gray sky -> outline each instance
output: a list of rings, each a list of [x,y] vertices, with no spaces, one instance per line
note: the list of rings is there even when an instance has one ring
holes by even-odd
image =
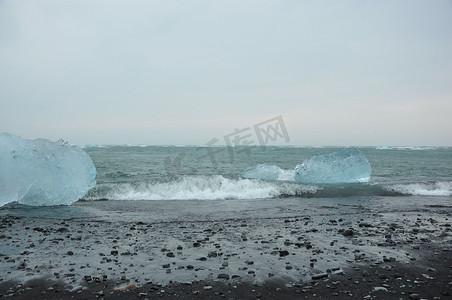
[[[32,1],[0,0],[0,130],[32,138],[66,139],[72,143],[121,144],[203,144],[214,138],[221,140],[235,129],[245,128],[279,115],[283,118],[293,145],[452,145],[452,1],[297,1],[79,1]]]

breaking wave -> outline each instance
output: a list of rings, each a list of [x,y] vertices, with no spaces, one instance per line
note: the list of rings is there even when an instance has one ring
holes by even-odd
[[[358,196],[407,196],[411,195],[430,196],[452,196],[452,182],[418,183],[387,185],[367,183],[360,183],[337,185],[307,185],[284,181],[270,181],[254,179],[229,179],[217,174],[213,176],[185,176],[173,181],[158,183],[147,183],[133,184],[129,183],[111,184],[100,184],[90,191],[84,200],[209,200],[244,199],[263,199],[288,197],[315,198],[349,197]]]
[[[233,199],[256,199],[271,198],[283,196],[294,196],[307,193],[314,194],[319,187],[306,185],[304,186],[293,183],[288,183],[266,182],[258,180],[242,179],[229,179],[219,175],[214,176],[184,176],[175,181],[159,183],[150,183],[132,184],[128,183],[98,186],[87,195],[86,200],[106,199],[113,200],[210,200]]]
[[[402,184],[398,184],[386,187],[387,190],[402,194],[409,195],[432,196],[452,196],[452,182],[433,182],[431,183],[420,183]]]

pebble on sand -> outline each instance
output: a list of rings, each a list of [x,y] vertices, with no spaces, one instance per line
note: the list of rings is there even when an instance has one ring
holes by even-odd
[[[134,283],[130,283],[130,284],[120,287],[114,289],[114,291],[123,291],[130,290],[136,288],[136,285]]]

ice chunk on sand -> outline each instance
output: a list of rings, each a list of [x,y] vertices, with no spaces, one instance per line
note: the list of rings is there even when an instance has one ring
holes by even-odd
[[[371,170],[370,164],[362,152],[356,148],[352,147],[353,148],[346,148],[338,152],[325,155],[314,156],[306,160],[301,164],[296,167],[295,179],[298,183],[311,184],[330,184],[347,183],[366,182],[370,180]]]
[[[0,206],[16,201],[23,204],[38,206],[63,205],[71,204],[85,195],[95,184],[96,169],[91,159],[81,148],[67,145],[64,141],[53,142],[44,139],[28,140],[6,133],[0,133]]]
[[[242,173],[242,178],[252,179],[271,180],[275,180],[294,181],[295,170],[284,170],[275,165],[259,164],[258,165],[245,169]]]

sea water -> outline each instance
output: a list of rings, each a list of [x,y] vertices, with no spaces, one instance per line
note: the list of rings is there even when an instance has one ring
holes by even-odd
[[[106,146],[86,147],[85,150],[92,159],[97,170],[97,185],[82,199],[91,201],[102,200],[179,200],[278,199],[282,201],[287,197],[308,198],[335,198],[359,196],[365,197],[384,196],[427,196],[452,197],[452,148],[438,147],[359,147],[371,166],[371,176],[367,182],[328,184],[316,183],[302,184],[281,178],[273,180],[250,179],[241,177],[244,170],[257,165],[273,165],[284,170],[292,170],[296,166],[313,157],[341,151],[344,147],[305,147],[287,146],[239,147],[158,146]]]
[[[86,201],[113,200],[181,200],[248,200],[271,199],[283,201],[289,197],[299,199],[362,197],[426,196],[452,199],[452,148],[438,147],[366,147],[353,148],[335,147],[307,147],[285,146],[243,147],[158,146],[126,145],[124,146],[88,146],[83,149],[90,157],[97,171],[95,186],[79,198]],[[336,180],[343,175],[329,173],[337,173],[350,168],[353,176],[356,164],[363,164],[356,180]],[[59,199],[46,204],[39,201],[38,205],[70,204],[77,199]],[[300,166],[309,166],[304,169],[302,176],[307,176],[311,170],[315,171],[310,179],[304,181],[297,178]],[[361,180],[361,170],[365,171],[365,180]],[[317,161],[321,161],[320,168],[316,168]],[[33,203],[32,199],[25,204]],[[60,193],[60,198],[66,195]]]

